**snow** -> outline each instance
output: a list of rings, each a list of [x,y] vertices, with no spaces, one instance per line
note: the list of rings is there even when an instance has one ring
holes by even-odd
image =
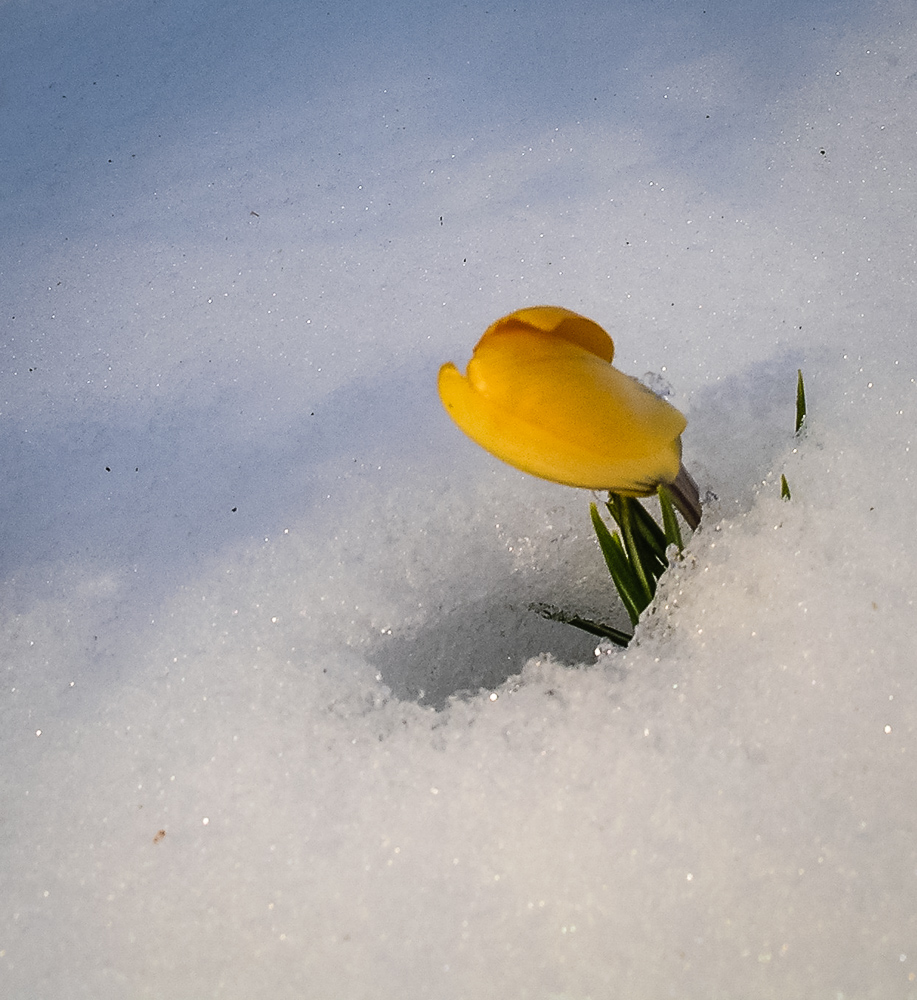
[[[0,6],[0,670],[0,901],[0,992],[9,997],[317,997],[378,998],[917,997],[917,865],[914,456],[917,19],[910,3],[739,3],[370,5],[7,2]],[[485,326],[514,307],[561,303],[607,326],[622,370],[666,381],[689,420],[684,459],[708,497],[703,523],[625,652],[532,613],[544,603],[625,625],[590,531],[587,493],[535,481],[487,456],[449,423],[435,395],[437,365],[465,361]],[[796,368],[805,373],[810,415],[803,436],[793,437]]]

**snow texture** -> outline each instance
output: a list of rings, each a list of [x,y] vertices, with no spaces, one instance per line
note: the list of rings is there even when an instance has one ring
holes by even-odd
[[[0,701],[0,994],[13,998],[540,998],[917,998],[917,521],[914,511],[917,393],[917,16],[912,3],[733,1],[384,3],[6,0],[0,7]],[[526,478],[480,451],[447,420],[434,391],[440,362],[464,364],[482,330],[502,313],[534,303],[562,303],[609,328],[620,369],[668,385],[688,418],[684,457],[708,498],[703,523],[624,652],[532,612],[543,603],[624,625],[588,523],[588,494]],[[807,376],[809,426],[793,438],[796,368]]]

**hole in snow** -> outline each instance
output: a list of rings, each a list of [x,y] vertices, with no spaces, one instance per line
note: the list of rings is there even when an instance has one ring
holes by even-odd
[[[424,625],[409,636],[381,635],[367,655],[395,697],[442,709],[451,695],[500,687],[509,677],[519,673],[528,659],[548,653],[564,663],[594,663],[595,638],[571,626],[547,620],[525,606],[496,602],[491,599],[460,606],[435,622]]]

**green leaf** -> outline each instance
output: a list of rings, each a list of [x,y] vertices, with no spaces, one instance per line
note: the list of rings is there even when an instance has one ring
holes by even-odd
[[[795,432],[798,436],[802,428],[806,417],[806,403],[804,382],[801,369],[798,369],[798,374],[796,398],[796,409]]]
[[[641,572],[652,589],[653,583],[667,566],[664,560],[664,550],[657,549],[651,537],[647,539],[645,531],[641,531],[638,519],[642,513],[648,516],[636,499],[624,497],[618,494],[610,493],[606,506],[621,531],[627,558],[633,569],[635,579],[639,587],[641,611],[651,600],[641,578]]]
[[[592,503],[590,507],[591,519],[607,566],[632,623],[636,627],[641,611],[647,606],[642,601],[642,588],[624,550],[619,535],[611,533],[599,514],[596,504]]]
[[[642,592],[641,611],[651,602],[655,589],[656,576],[652,573],[651,564],[653,554],[640,535],[635,532],[635,516],[634,507],[640,508],[639,503],[633,498],[610,494],[610,503],[612,497],[617,501],[618,513],[618,522],[620,526],[625,550],[632,566]]]
[[[665,485],[660,484],[657,491],[659,498],[663,522],[666,545],[676,544],[680,556],[683,552],[683,543],[681,533],[670,492]]]
[[[573,626],[598,637],[608,639],[621,647],[626,647],[632,639],[633,635],[613,627],[574,614],[570,614],[546,605],[532,604],[529,609],[536,612],[546,619]]]
[[[781,476],[781,498],[787,501],[791,499],[791,494],[786,477],[783,473]]]
[[[639,501],[632,499],[630,505],[636,532],[645,542],[659,567],[654,575],[657,579],[668,566],[668,559],[666,554],[667,542],[666,535],[652,516]],[[646,560],[648,565],[651,560]]]

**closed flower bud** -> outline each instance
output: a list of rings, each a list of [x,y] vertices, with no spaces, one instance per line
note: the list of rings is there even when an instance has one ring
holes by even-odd
[[[631,497],[650,496],[661,483],[673,486],[678,506],[685,512],[677,494],[688,482],[695,492],[687,507],[696,507],[696,516],[685,516],[694,527],[700,516],[695,485],[681,465],[681,435],[688,422],[680,412],[636,380],[612,367],[614,344],[606,332],[591,320],[560,307],[542,306],[516,311],[490,326],[476,346],[465,376],[451,363],[442,366],[438,382],[440,398],[449,415],[467,435],[498,458],[533,475],[570,486],[605,490]]]

